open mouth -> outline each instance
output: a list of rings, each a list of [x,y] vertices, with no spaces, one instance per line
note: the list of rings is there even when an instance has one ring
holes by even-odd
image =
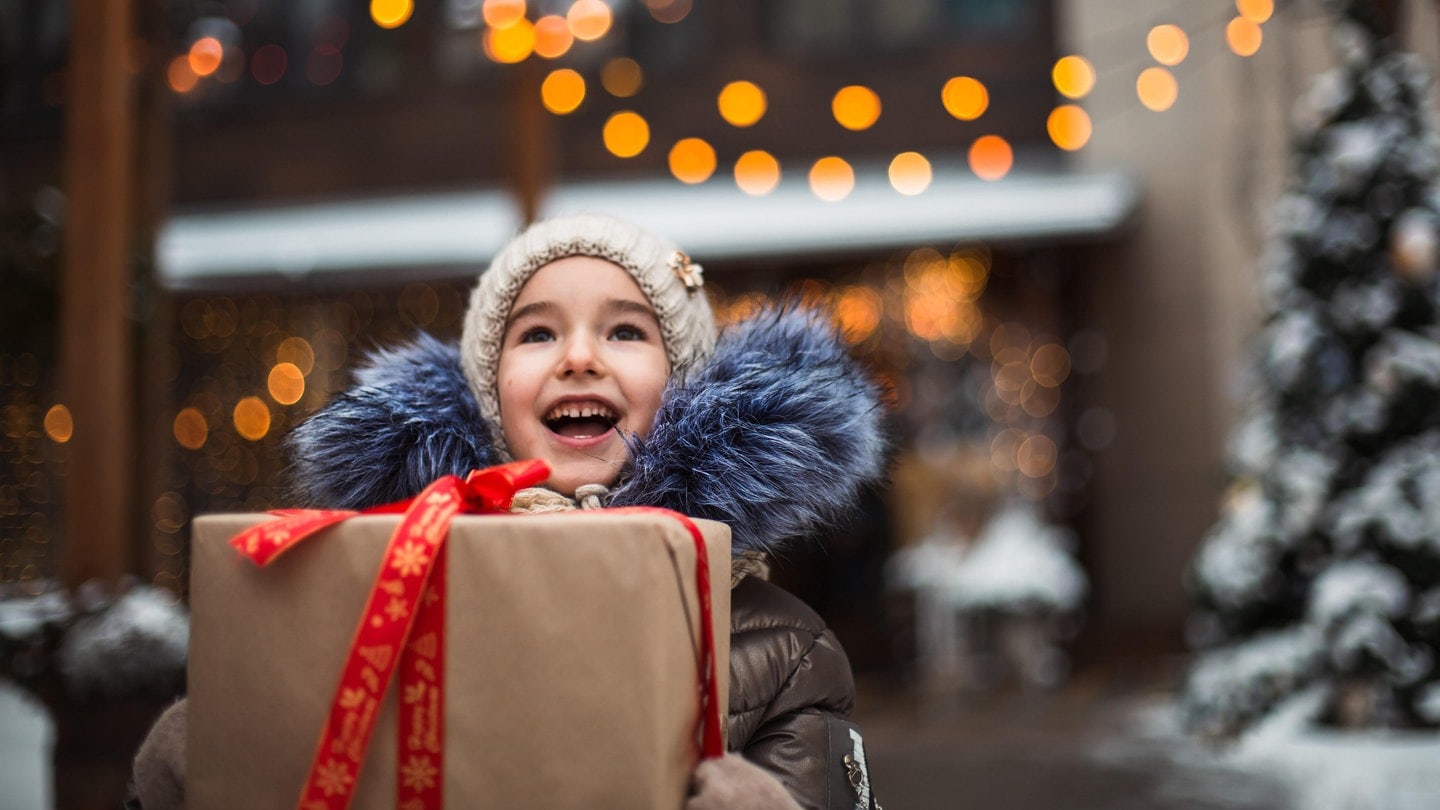
[[[613,429],[618,421],[618,416],[608,405],[595,401],[561,403],[552,409],[541,419],[547,428],[558,435],[574,439],[583,439],[596,437]]]

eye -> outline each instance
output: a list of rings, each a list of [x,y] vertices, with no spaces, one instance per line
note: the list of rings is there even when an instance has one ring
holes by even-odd
[[[644,341],[646,338],[646,332],[639,327],[629,324],[623,324],[618,326],[612,331],[610,339],[622,341]]]
[[[517,342],[522,344],[529,343],[540,343],[553,341],[555,337],[552,331],[545,327],[536,326],[528,329],[520,335]]]

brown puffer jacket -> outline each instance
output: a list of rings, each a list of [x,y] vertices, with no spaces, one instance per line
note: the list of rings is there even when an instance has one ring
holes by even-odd
[[[856,693],[849,663],[839,642],[817,614],[794,595],[754,576],[743,579],[732,591],[728,747],[776,776],[803,808],[821,810],[849,810],[874,807],[862,739],[850,718]]]

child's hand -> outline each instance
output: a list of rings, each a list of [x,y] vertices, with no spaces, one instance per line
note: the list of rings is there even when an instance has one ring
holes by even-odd
[[[703,760],[697,767],[692,778],[693,793],[685,803],[685,810],[800,810],[799,805],[774,776],[736,754],[726,754],[723,758]]]

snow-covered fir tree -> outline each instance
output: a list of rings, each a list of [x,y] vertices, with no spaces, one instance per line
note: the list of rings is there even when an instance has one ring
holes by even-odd
[[[1232,736],[1302,687],[1324,694],[1323,723],[1374,726],[1440,726],[1440,335],[1440,285],[1437,281],[1437,234],[1440,230],[1440,151],[1427,66],[1398,48],[1389,3],[1331,0],[1338,67],[1318,78],[1296,108],[1292,176],[1276,214],[1262,269],[1267,319],[1254,347],[1252,399],[1231,444],[1235,484],[1191,565],[1190,582],[1198,603],[1192,635],[1201,648],[1182,695],[1182,714],[1191,730],[1211,736]]]

